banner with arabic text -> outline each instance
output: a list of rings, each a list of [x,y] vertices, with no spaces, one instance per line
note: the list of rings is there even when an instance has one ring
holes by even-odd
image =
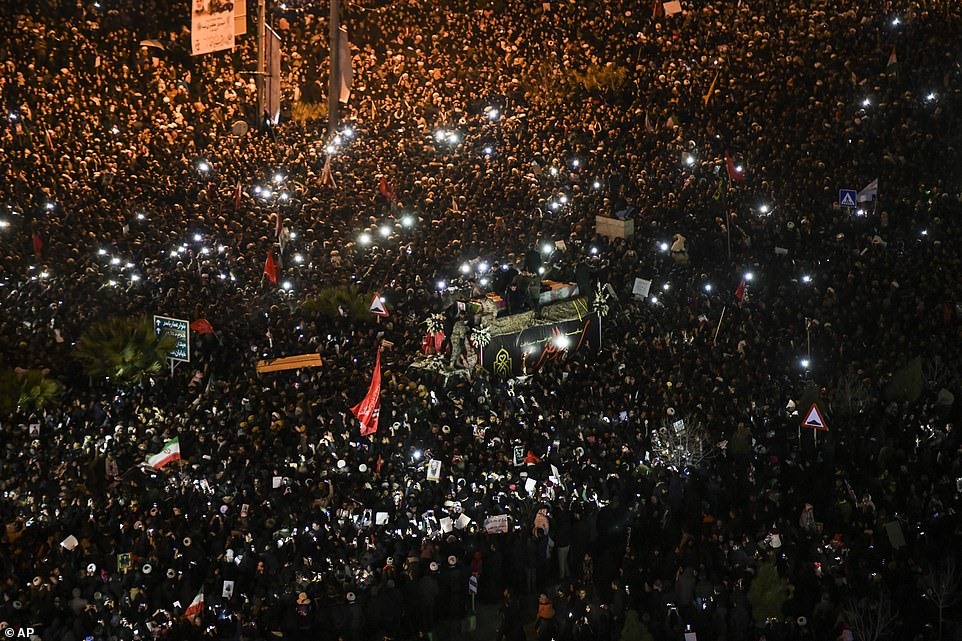
[[[550,362],[562,360],[569,354],[582,350],[597,350],[600,346],[600,320],[596,313],[590,313],[582,317],[529,327],[515,333],[491,336],[491,342],[484,346],[482,364],[484,368],[499,378],[505,378],[532,374]]]
[[[191,28],[191,55],[199,55],[232,48],[234,44],[235,30],[234,3],[240,0],[191,0],[192,13]]]

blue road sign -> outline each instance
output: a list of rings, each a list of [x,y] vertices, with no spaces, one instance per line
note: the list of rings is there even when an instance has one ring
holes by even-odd
[[[857,208],[857,191],[853,189],[839,189],[839,205],[842,207],[853,208]]]

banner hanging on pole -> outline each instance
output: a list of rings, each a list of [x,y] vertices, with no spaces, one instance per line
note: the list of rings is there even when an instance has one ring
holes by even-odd
[[[347,30],[345,26],[341,25],[339,30],[338,47],[338,56],[339,102],[347,104],[350,98],[353,82],[353,69]]]
[[[192,0],[191,41],[191,55],[199,55],[234,48],[235,28],[234,3],[226,2],[212,2],[208,0]]]
[[[265,30],[264,63],[265,75],[264,79],[265,85],[265,109],[273,124],[278,123],[280,112],[281,80],[281,49],[280,36],[270,27],[266,25]]]

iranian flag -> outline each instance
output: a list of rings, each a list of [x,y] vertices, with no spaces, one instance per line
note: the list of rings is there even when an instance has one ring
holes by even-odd
[[[175,437],[165,443],[161,451],[154,455],[150,456],[147,460],[148,465],[156,469],[161,468],[171,462],[176,460],[180,460],[181,456],[179,442],[179,438]]]
[[[195,597],[184,612],[183,616],[186,618],[190,618],[201,615],[204,609],[204,597],[202,589]]]

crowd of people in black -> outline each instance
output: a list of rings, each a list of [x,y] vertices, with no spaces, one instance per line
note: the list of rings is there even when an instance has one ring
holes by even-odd
[[[882,1],[685,0],[677,16],[647,2],[356,0],[345,5],[355,83],[333,138],[323,122],[291,114],[326,92],[327,7],[300,0],[268,3],[268,18],[283,40],[285,93],[281,120],[264,128],[257,106],[251,33],[229,51],[191,57],[188,2],[34,0],[0,5],[0,97],[0,353],[4,368],[42,369],[64,386],[57,407],[0,416],[0,628],[48,640],[183,639],[459,639],[488,630],[500,640],[787,640],[962,639],[959,496],[962,491],[958,405],[962,287],[960,283],[960,6],[948,0]],[[518,267],[548,242],[558,273],[612,286],[600,351],[577,351],[518,381],[476,369],[467,381],[446,388],[407,370],[449,283],[489,288],[485,275],[462,264]],[[154,314],[209,321],[216,333],[193,336],[191,362],[132,388],[86,376],[75,355],[78,338],[97,320]],[[384,296],[390,315],[380,323],[346,314],[333,320],[302,303],[322,289],[341,285]],[[380,429],[366,438],[348,409],[364,396],[383,339]],[[321,354],[321,368],[258,375],[257,360],[309,352]],[[595,234],[595,217],[634,209],[634,235],[619,240]],[[144,461],[176,436],[182,459],[155,470]],[[812,402],[823,412],[827,433],[799,429]],[[922,362],[916,394],[900,393],[907,363]],[[269,251],[282,263],[277,285],[263,277]],[[839,206],[839,188],[864,190],[855,208]],[[631,295],[636,277],[652,281],[647,298]],[[438,481],[425,476],[430,460],[442,462]]]

